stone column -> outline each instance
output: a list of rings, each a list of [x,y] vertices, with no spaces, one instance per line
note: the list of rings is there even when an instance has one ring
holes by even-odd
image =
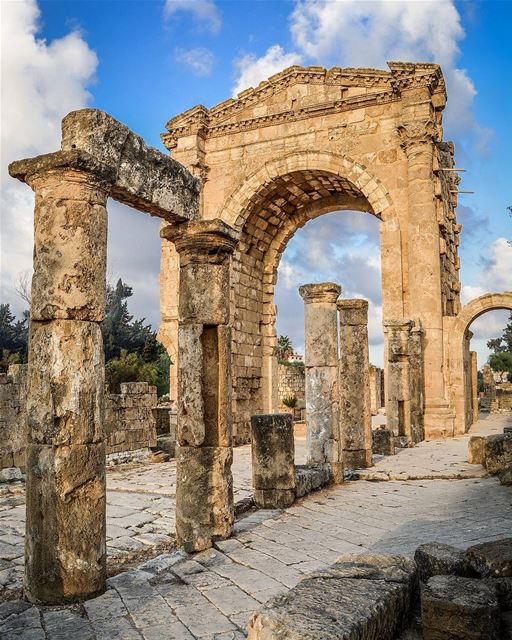
[[[400,446],[412,445],[410,380],[410,363],[409,359],[410,339],[410,334],[413,324],[412,320],[406,319],[390,320],[384,321],[384,330],[387,340],[388,380],[387,384],[386,419],[388,428],[392,430],[396,436],[401,437]]]
[[[189,552],[202,550],[211,546],[213,540],[231,536],[234,518],[232,473],[231,343],[230,306],[230,262],[237,240],[236,232],[220,220],[191,222],[167,227],[162,230],[163,237],[174,242],[180,257],[178,350],[177,451],[176,529],[179,544]]]
[[[296,482],[295,477],[293,416],[289,414],[264,414],[251,417],[252,445],[252,468],[254,495],[254,501],[259,508],[285,508],[290,506],[294,503]]]
[[[412,440],[415,444],[425,439],[424,422],[424,345],[424,332],[419,320],[415,320],[411,328],[409,336],[409,381],[410,403],[410,419]]]
[[[339,429],[339,413],[337,379],[338,346],[336,301],[341,292],[341,287],[335,283],[306,284],[299,288],[299,292],[305,303],[305,391],[307,438],[307,464],[331,463],[335,482],[343,482],[343,455]]]
[[[338,300],[340,332],[339,389],[339,418],[340,430],[343,439],[345,468],[350,469],[372,467],[372,432],[370,402],[368,336],[368,301],[361,299]]]
[[[474,350],[470,352],[471,366],[471,391],[472,413],[472,424],[478,420],[478,375],[477,354]]]
[[[410,300],[409,309],[420,318],[425,334],[424,365],[425,375],[425,430],[427,438],[451,436],[454,432],[454,413],[449,407],[445,393],[443,367],[444,362],[443,345],[443,318],[441,280],[440,237],[437,216],[433,169],[435,142],[438,137],[438,125],[429,90],[425,87],[421,89],[416,88],[402,91],[403,124],[398,128],[402,146],[408,159],[408,235],[409,257],[408,263]]]
[[[104,359],[102,338],[99,324],[104,316],[106,288],[107,199],[114,172],[84,152],[65,151],[13,163],[10,167],[11,175],[28,183],[35,192],[34,247],[27,406],[28,426],[26,498],[25,596],[31,601],[46,604],[58,604],[92,596],[104,590],[106,575],[105,518],[105,451],[103,425],[104,381]]]

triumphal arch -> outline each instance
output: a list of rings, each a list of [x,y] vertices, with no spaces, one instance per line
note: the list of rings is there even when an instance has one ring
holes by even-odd
[[[108,201],[110,197],[161,219],[161,337],[174,361],[172,387],[178,410],[176,512],[177,542],[189,551],[202,550],[233,533],[232,445],[249,440],[249,418],[275,409],[275,311],[273,296],[280,256],[294,232],[312,218],[331,211],[356,209],[380,220],[386,379],[386,414],[389,427],[413,442],[465,432],[470,421],[465,395],[470,322],[491,308],[512,308],[512,293],[489,294],[460,308],[458,242],[461,228],[455,217],[458,178],[453,159],[453,145],[442,140],[442,113],[446,100],[445,83],[438,64],[389,63],[389,70],[292,67],[208,110],[200,105],[169,121],[163,140],[172,157],[148,146],[127,127],[100,110],[86,109],[68,114],[63,120],[61,150],[10,164],[10,175],[28,184],[35,193],[34,252],[27,399],[27,515],[25,561],[25,594],[31,601],[53,604],[89,597],[106,589],[106,510],[104,407],[104,352],[100,326],[105,314]],[[363,300],[336,300],[341,290],[335,282],[301,286],[307,310],[306,368],[330,369],[331,408],[352,393],[351,401],[365,393],[368,359],[357,346],[367,340],[367,303]],[[341,418],[334,424],[338,446],[351,437],[368,437],[357,420],[348,428]],[[338,357],[337,314],[343,327],[339,358],[354,375],[336,378]],[[334,455],[326,460],[336,482],[343,482],[343,459]],[[314,439],[323,437],[320,429],[310,429]],[[350,454],[360,458],[359,444]]]
[[[274,356],[276,307],[272,304],[279,260],[290,237],[309,220],[332,210],[356,210],[376,216],[380,222],[383,309],[384,325],[407,317],[423,329],[424,389],[424,427],[427,438],[454,434],[454,413],[448,393],[448,365],[442,348],[445,319],[456,315],[460,308],[458,242],[461,228],[455,217],[458,177],[454,167],[452,143],[443,141],[442,114],[446,101],[445,82],[439,65],[391,62],[388,71],[294,66],[210,109],[199,105],[168,121],[162,140],[173,156],[203,182],[199,216],[204,219],[221,219],[234,228],[240,238],[233,257],[231,298],[233,337],[232,347],[234,438],[240,443],[248,440],[250,415],[276,407]],[[179,260],[173,243],[163,238],[161,270],[161,339],[176,358]]]

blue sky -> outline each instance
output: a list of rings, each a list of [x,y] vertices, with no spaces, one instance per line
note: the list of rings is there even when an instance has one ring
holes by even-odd
[[[338,2],[315,0],[265,2],[204,0],[100,1],[25,0],[1,3],[3,30],[2,78],[2,301],[9,301],[18,312],[23,306],[12,285],[22,272],[29,272],[31,259],[31,195],[28,188],[6,179],[6,165],[11,160],[59,148],[59,121],[67,111],[89,105],[103,109],[132,128],[154,146],[162,148],[159,136],[169,118],[196,104],[211,106],[292,63],[350,66],[382,66],[389,59],[433,60],[443,64],[450,96],[445,119],[445,137],[457,143],[457,165],[466,168],[462,187],[477,192],[472,196],[461,196],[458,217],[464,227],[461,243],[463,294],[466,300],[486,291],[512,288],[512,251],[504,239],[512,237],[506,206],[512,203],[511,177],[512,46],[509,31],[512,20],[512,2],[456,2],[445,0],[400,2],[349,0]],[[362,295],[370,299],[372,356],[377,363],[381,357],[378,225],[369,215],[336,213],[311,222],[291,240],[282,261],[276,299],[280,309],[279,330],[292,336],[299,350],[302,344],[301,302],[295,290],[303,280],[340,280],[346,295]],[[132,311],[158,325],[158,222],[114,203],[110,206],[109,273],[112,278],[122,277],[135,287]],[[487,315],[476,327],[475,343],[482,361],[485,357],[485,340],[503,325],[504,313]]]

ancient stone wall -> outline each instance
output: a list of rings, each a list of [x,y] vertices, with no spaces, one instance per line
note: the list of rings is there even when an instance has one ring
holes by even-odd
[[[502,384],[496,387],[496,392],[495,401],[491,407],[491,411],[495,411],[499,412],[504,411],[512,411],[512,384]]]
[[[7,374],[0,374],[0,468],[25,467],[25,453],[26,437],[25,433],[26,419],[27,365],[10,365]]]
[[[107,393],[105,397],[105,418],[106,452],[108,454],[130,451],[156,446],[156,421],[152,410],[157,404],[156,388],[145,383],[123,383],[119,394]],[[0,468],[17,467],[25,468],[26,430],[27,416],[26,412],[27,396],[27,365],[11,365],[7,374],[0,375]]]
[[[283,403],[283,399],[289,397],[297,397],[296,409],[301,410],[305,408],[305,369],[304,365],[287,365],[279,364],[277,373],[278,381],[278,389],[279,411],[284,413],[291,410]]]
[[[157,404],[157,394],[156,387],[149,385],[145,382],[121,383],[121,390],[120,394],[107,393],[105,399],[105,431],[107,450],[107,454],[129,451],[156,446],[156,420],[152,410]]]

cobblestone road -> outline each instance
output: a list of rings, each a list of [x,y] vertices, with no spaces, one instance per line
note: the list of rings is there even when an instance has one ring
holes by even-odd
[[[426,443],[378,463],[376,470],[397,472],[406,468],[411,477],[431,476],[434,467],[434,479],[390,480],[383,482],[351,482],[314,493],[282,512],[258,511],[237,522],[235,537],[217,544],[215,549],[192,556],[175,553],[161,555],[134,570],[112,577],[106,594],[82,604],[64,608],[37,608],[21,601],[0,604],[0,638],[94,640],[168,639],[181,640],[233,640],[244,638],[247,619],[268,598],[295,585],[303,575],[334,561],[342,553],[374,550],[412,555],[417,545],[434,539],[461,547],[509,535],[512,528],[512,490],[499,484],[495,478],[482,477],[481,468],[472,466],[474,477],[453,480],[456,466],[465,466],[467,440],[465,436],[440,443]],[[491,416],[475,425],[474,432],[501,431],[511,417]],[[15,545],[7,533],[1,536],[2,550]],[[130,499],[143,494],[122,490],[115,490]],[[169,499],[156,491],[148,495]],[[137,527],[134,523],[125,522],[126,528]]]

